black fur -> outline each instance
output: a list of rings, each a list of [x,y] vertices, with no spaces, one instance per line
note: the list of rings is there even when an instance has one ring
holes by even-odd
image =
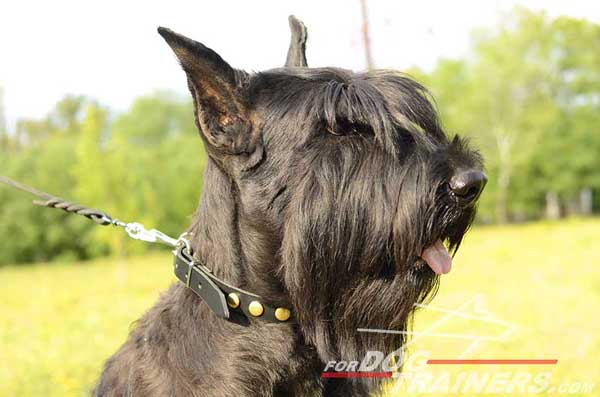
[[[353,72],[334,68],[313,69],[292,67],[251,74],[232,69],[210,49],[167,30],[161,30],[185,69],[195,104],[196,121],[210,158],[206,168],[200,208],[190,229],[198,259],[225,281],[261,295],[271,304],[292,307],[299,325],[269,324],[252,320],[249,326],[241,326],[216,318],[199,298],[181,284],[173,285],[136,325],[125,345],[108,361],[94,394],[101,396],[332,396],[367,395],[378,383],[363,381],[324,380],[319,377],[328,360],[360,360],[367,350],[395,351],[403,342],[402,335],[358,333],[357,328],[406,330],[414,305],[434,293],[439,279],[419,256],[424,248],[441,237],[455,251],[474,218],[475,206],[460,204],[449,192],[448,181],[458,170],[483,168],[481,158],[461,137],[447,138],[424,88],[409,78],[394,71]]]

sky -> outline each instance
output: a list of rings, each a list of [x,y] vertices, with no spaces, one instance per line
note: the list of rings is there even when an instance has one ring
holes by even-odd
[[[150,93],[158,89],[170,89],[182,93],[186,92],[185,78],[170,50],[156,32],[157,26],[165,26],[203,43],[217,52],[234,67],[251,71],[263,70],[283,65],[289,42],[288,15],[293,14],[303,20],[308,29],[307,59],[310,66],[335,66],[357,70],[365,69],[365,59],[362,44],[360,0],[182,1],[178,0],[146,1],[104,0],[100,2],[56,0],[48,1],[19,0],[3,5],[0,14],[0,85],[4,92],[5,110],[9,128],[13,128],[16,119],[26,117],[43,117],[64,94],[82,94],[95,98],[115,111],[125,111],[136,96]],[[368,0],[373,59],[376,67],[403,70],[414,65],[430,70],[439,58],[455,58],[468,53],[471,30],[493,25],[517,4],[535,10],[545,10],[550,16],[567,15],[600,23],[600,4],[596,1],[570,0],[474,0],[433,1],[429,0]]]

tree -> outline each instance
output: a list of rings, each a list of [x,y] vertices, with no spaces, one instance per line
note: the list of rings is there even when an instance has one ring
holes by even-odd
[[[81,200],[91,205],[98,206],[125,221],[138,221],[150,227],[158,227],[162,230],[173,235],[179,235],[187,223],[186,217],[193,212],[199,195],[201,180],[200,172],[204,158],[200,139],[195,129],[191,104],[188,100],[167,92],[159,92],[136,99],[128,111],[120,115],[111,123],[105,110],[95,106],[88,106],[77,145],[78,162],[76,170],[78,182],[78,194]],[[111,253],[121,255],[148,249],[145,245],[129,241],[124,234],[105,229],[94,232],[94,237],[99,247],[107,247]]]
[[[369,32],[368,8],[367,4],[367,0],[360,0],[361,11],[362,25],[362,33],[363,43],[365,54],[366,69],[370,70],[374,68],[374,64],[372,56],[371,45],[371,40]]]
[[[197,135],[190,109],[190,101],[168,91],[160,91],[151,95],[143,96],[136,99],[127,113],[120,115],[115,121],[113,129],[113,139],[124,139],[129,143],[141,146],[155,145],[160,144],[166,139],[180,135]]]
[[[136,99],[130,109],[114,119],[106,108],[92,100],[69,96],[60,101],[53,110],[41,119],[20,120],[21,130],[24,137],[18,150],[10,150],[3,158],[3,173],[25,183],[91,207],[99,208],[125,221],[138,221],[149,227],[157,227],[171,235],[177,236],[185,229],[197,204],[202,182],[201,171],[206,158],[194,124],[192,106],[189,100],[163,91]],[[150,246],[129,240],[126,235],[111,228],[100,228],[81,218],[32,206],[28,197],[8,189],[0,189],[0,264],[48,260],[58,257],[84,259],[99,255],[110,254],[122,255],[147,250]]]
[[[10,143],[10,138],[8,132],[5,113],[4,100],[4,93],[2,87],[0,87],[0,152],[4,152],[8,151]]]
[[[110,126],[109,111],[92,101],[85,109],[85,115],[79,127],[80,131],[75,142],[75,153],[76,159],[71,171],[76,181],[74,193],[77,200],[91,206],[97,206],[110,213],[115,208],[105,201],[108,179],[113,171],[109,159],[105,158],[105,151],[102,143],[107,139]],[[86,242],[93,253],[118,252],[120,247],[118,236],[103,228],[95,228]]]
[[[559,82],[553,94],[554,100],[558,105],[560,113],[560,122],[542,146],[543,152],[539,154],[538,160],[545,183],[544,188],[555,197],[562,199],[562,206],[569,212],[578,212],[589,213],[591,209],[591,195],[593,190],[598,191],[600,186],[600,157],[600,138],[598,132],[600,120],[600,60],[597,56],[600,52],[600,25],[565,17],[560,17],[551,22],[552,38],[554,49],[552,60]]]
[[[474,35],[474,48],[472,54],[463,60],[442,60],[431,74],[415,71],[437,97],[444,123],[457,131],[468,134],[483,151],[490,179],[481,203],[483,219],[502,222],[540,216],[543,211],[545,199],[550,191],[568,197],[583,188],[598,188],[597,173],[599,135],[594,131],[598,123],[598,78],[600,72],[596,55],[600,50],[598,26],[589,22],[565,17],[553,20],[543,13],[535,13],[522,9],[517,9],[495,29],[481,30]]]
[[[54,111],[50,114],[50,118],[57,131],[70,135],[76,134],[80,130],[83,117],[85,113],[85,109],[89,102],[89,101],[85,96],[77,95],[65,95],[55,106]]]

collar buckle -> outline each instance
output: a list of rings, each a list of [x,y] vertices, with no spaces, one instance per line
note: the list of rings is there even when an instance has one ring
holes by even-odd
[[[184,243],[177,245],[173,252],[175,258],[174,267],[175,276],[205,302],[214,314],[229,321],[248,326],[250,318],[263,321],[277,323],[295,323],[292,313],[289,309],[282,307],[274,307],[265,303],[260,296],[230,285],[217,277],[204,266],[194,261],[192,251],[188,243],[184,239]]]

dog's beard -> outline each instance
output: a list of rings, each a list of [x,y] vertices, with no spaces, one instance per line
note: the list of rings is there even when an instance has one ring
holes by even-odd
[[[386,355],[400,348],[406,342],[406,334],[402,333],[408,328],[416,303],[420,303],[432,295],[437,288],[439,278],[431,272],[423,269],[414,268],[403,274],[397,274],[391,278],[380,277],[373,279],[362,279],[350,288],[343,292],[346,298],[336,303],[333,313],[336,318],[332,325],[336,338],[338,359],[361,361],[367,350],[374,350],[381,351]]]
[[[368,350],[377,350],[387,354],[401,347],[406,339],[404,334],[396,332],[406,330],[416,305],[434,294],[439,277],[426,266],[418,265],[418,259],[403,272],[394,272],[394,264],[385,264],[377,274],[364,273],[348,262],[340,261],[332,263],[324,259],[329,255],[325,252],[323,256],[317,255],[310,260],[306,257],[296,258],[292,266],[296,269],[293,274],[287,272],[288,280],[293,279],[294,283],[292,287],[288,284],[289,290],[303,334],[309,343],[314,345],[323,361],[337,360],[360,361]],[[358,331],[364,328],[374,330],[394,331],[389,333]]]
[[[439,206],[440,183],[417,167],[391,167],[384,157],[380,157],[375,153],[367,159],[358,152],[346,152],[342,155],[330,156],[337,161],[320,161],[318,169],[308,166],[286,208],[282,252],[284,280],[303,334],[307,342],[315,346],[322,360],[361,360],[369,349],[390,352],[399,348],[406,341],[403,333],[382,333],[358,332],[359,328],[399,331],[406,331],[416,304],[434,294],[439,278],[420,258],[423,250],[438,239],[447,242],[451,251],[457,247],[472,218],[470,214],[454,211],[452,206]]]

